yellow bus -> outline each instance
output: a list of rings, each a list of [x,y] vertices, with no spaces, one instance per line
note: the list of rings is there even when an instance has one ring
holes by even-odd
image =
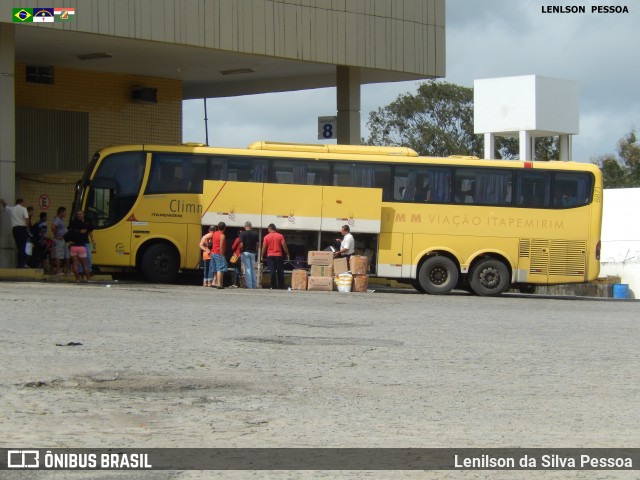
[[[110,147],[96,153],[77,187],[74,209],[83,209],[94,225],[97,248],[92,260],[99,267],[136,268],[153,282],[172,282],[180,270],[198,269],[200,258],[199,241],[206,225],[226,222],[230,237],[249,220],[261,233],[273,222],[288,240],[294,267],[303,266],[308,251],[330,247],[343,224],[349,225],[356,241],[356,253],[369,256],[371,275],[411,282],[419,291],[443,295],[458,287],[483,295],[497,295],[512,287],[527,291],[538,285],[587,282],[598,277],[602,207],[602,177],[597,165],[556,161],[542,162],[483,160],[473,157],[423,158],[408,148],[337,145],[312,145],[257,142],[242,150],[194,145],[173,146],[143,145]]]

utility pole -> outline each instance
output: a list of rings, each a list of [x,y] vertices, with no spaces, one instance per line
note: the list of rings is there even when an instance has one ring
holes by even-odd
[[[205,142],[208,147],[209,145],[208,127],[207,106],[207,99],[203,97],[204,105],[204,113],[205,133]]]

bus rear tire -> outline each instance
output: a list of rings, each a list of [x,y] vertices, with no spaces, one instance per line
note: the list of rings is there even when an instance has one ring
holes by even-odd
[[[177,251],[172,246],[165,244],[155,244],[150,247],[144,252],[141,263],[141,269],[144,276],[148,281],[155,283],[169,283],[175,280],[179,269],[179,260]]]
[[[437,255],[429,258],[422,265],[418,273],[418,281],[419,285],[424,292],[431,294],[447,294],[453,290],[458,282],[458,270],[456,264],[449,258]]]
[[[499,260],[492,258],[487,258],[477,263],[473,268],[469,277],[469,282],[471,287],[475,293],[481,296],[496,296],[501,294],[508,289],[510,282],[509,271],[505,264]]]

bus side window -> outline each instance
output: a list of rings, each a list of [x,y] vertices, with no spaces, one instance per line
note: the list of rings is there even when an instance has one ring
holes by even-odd
[[[206,179],[213,180],[229,180],[228,169],[228,162],[227,158],[223,157],[219,157],[209,157],[209,174]]]
[[[547,172],[517,172],[515,178],[514,200],[515,205],[524,207],[535,208],[548,208],[551,203],[551,175]]]
[[[160,180],[158,185],[159,191],[166,193],[173,192],[177,192],[182,190],[182,180],[177,171],[176,167],[172,165],[162,165],[160,175]]]
[[[145,193],[149,194],[170,193],[187,193],[191,191],[189,186],[193,172],[191,162],[195,159],[193,155],[185,154],[156,153],[153,156],[151,170]]]
[[[393,181],[393,200],[403,202],[420,202],[449,203],[451,199],[451,169],[443,167],[421,167],[397,166],[395,169],[395,175]]]
[[[269,181],[268,174],[268,165],[265,160],[253,159],[253,165],[251,171],[251,177],[249,181],[256,183],[264,183]]]
[[[191,161],[189,171],[187,188],[189,192],[194,193],[201,193],[203,190],[203,181],[207,175],[207,159],[204,157],[194,157]]]
[[[474,189],[475,180],[467,176],[470,175],[476,175],[468,169],[466,170],[458,169],[456,172],[456,188],[454,197],[455,203],[462,204],[474,204]]]
[[[147,184],[145,193],[151,194],[158,193],[163,191],[164,175],[167,175],[163,171],[160,163],[154,154],[152,163],[151,170]]]
[[[252,159],[244,157],[230,157],[228,161],[228,180],[233,181],[249,182],[252,181]]]
[[[584,173],[572,172],[559,172],[555,174],[554,183],[554,208],[569,208],[588,204],[591,200],[590,195],[592,188],[592,179],[590,175]]]

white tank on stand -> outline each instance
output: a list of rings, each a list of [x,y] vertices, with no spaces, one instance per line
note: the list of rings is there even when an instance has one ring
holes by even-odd
[[[485,134],[485,159],[495,158],[495,135],[519,138],[519,159],[524,160],[534,160],[534,143],[536,137],[560,136],[560,160],[569,160],[571,156],[571,135],[579,134],[579,105],[578,82],[533,75],[474,80],[474,134]]]

